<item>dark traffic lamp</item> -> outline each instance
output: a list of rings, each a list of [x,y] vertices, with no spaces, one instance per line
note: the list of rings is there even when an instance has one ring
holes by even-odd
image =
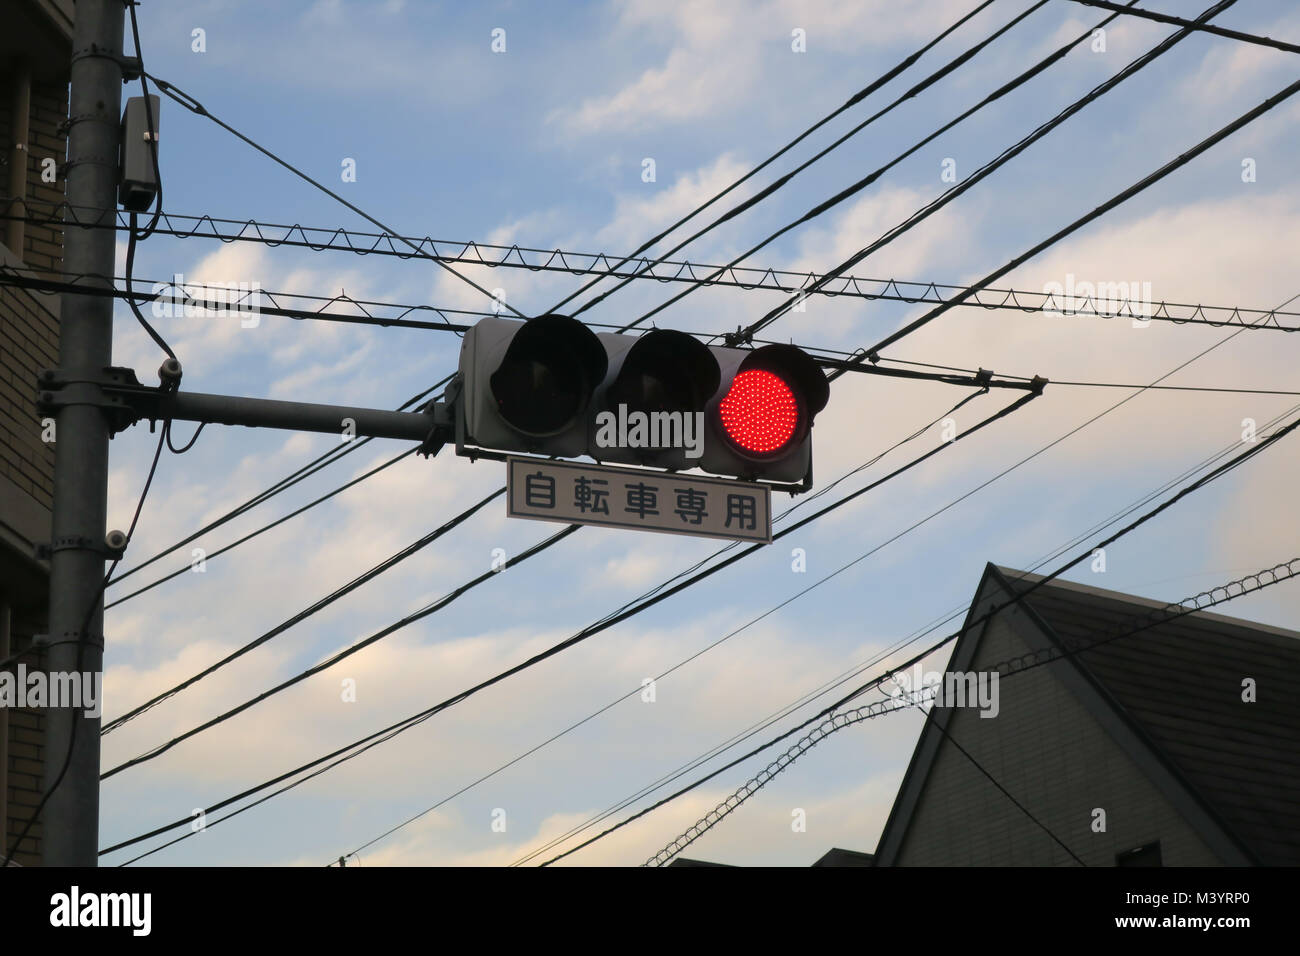
[[[482,320],[464,335],[459,365],[463,389],[461,400],[466,441],[483,447],[573,457],[585,454],[587,443],[587,412],[594,390],[606,378],[607,360],[605,349],[590,329],[571,317],[549,314],[525,322],[491,318]]]
[[[718,361],[712,350],[685,332],[655,329],[637,336],[608,334],[598,336],[607,351],[611,372],[607,385],[596,393],[588,454],[597,460],[642,464],[678,470],[697,466],[704,438],[703,415],[721,379]]]

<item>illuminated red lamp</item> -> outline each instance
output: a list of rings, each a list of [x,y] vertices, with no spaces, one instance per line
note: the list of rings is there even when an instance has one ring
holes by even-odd
[[[769,455],[778,452],[790,442],[799,430],[800,414],[799,402],[793,390],[781,377],[765,369],[751,368],[737,374],[719,406],[720,419],[728,438],[741,450],[757,455]]]

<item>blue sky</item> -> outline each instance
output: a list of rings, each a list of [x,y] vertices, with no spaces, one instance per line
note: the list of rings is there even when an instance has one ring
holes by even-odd
[[[696,4],[172,3],[138,8],[146,68],[402,233],[624,254],[760,161],[976,5],[973,0],[844,5],[770,1]],[[359,855],[361,864],[507,864],[971,599],[986,561],[1025,568],[1151,490],[1296,404],[1285,396],[1149,392],[659,682],[653,704],[637,695]],[[1050,385],[1043,398],[794,536],[288,793],[148,859],[173,864],[325,864],[675,665],[1130,393]],[[104,783],[101,833],[105,846],[189,813],[434,703],[553,644],[717,549],[716,542],[587,528],[429,617],[145,765]],[[978,279],[1296,79],[1293,55],[1199,35],[1182,43],[921,225],[853,269],[856,276],[957,283]],[[106,718],[113,718],[305,607],[504,483],[504,466],[443,455],[409,459],[239,549],[107,612]],[[1150,283],[1154,299],[1271,309],[1296,294],[1298,101],[1289,101],[1114,212],[1022,266],[999,285],[1040,292],[1053,281]],[[459,340],[445,333],[301,323],[267,316],[253,329],[225,317],[159,320],[193,390],[391,408],[454,370]],[[495,548],[514,555],[555,530],[491,507],[388,574],[104,740],[110,767],[306,668],[487,570]],[[1154,23],[1117,21],[1100,52],[1083,43],[1052,68],[926,147],[857,196],[757,253],[748,265],[825,271],[943,192],[945,159],[963,177],[1172,32]],[[836,734],[687,852],[728,863],[807,865],[832,846],[872,851],[920,727],[920,714],[903,712]],[[1067,578],[1168,601],[1295,556],[1300,510],[1290,489],[1297,452],[1283,443],[1110,548],[1104,575],[1080,564]],[[955,309],[887,351],[890,357],[1078,381],[1148,383],[1227,335],[1222,329]],[[868,128],[755,208],[687,247],[692,261],[722,262],[894,156],[1107,14],[1054,0],[949,77]],[[258,283],[263,289],[483,310],[486,299],[429,262],[156,236],[138,250],[136,277]],[[168,211],[316,226],[372,227],[210,123],[163,100],[161,160]],[[152,554],[338,443],[336,437],[210,426],[185,457],[165,455],[125,566]],[[826,484],[941,414],[965,393],[949,385],[845,375],[815,429],[816,476]],[[819,298],[773,326],[770,337],[828,349],[860,349],[923,312],[917,305]],[[570,859],[574,863],[632,865],[650,856],[767,763],[753,760]],[[1246,332],[1169,380],[1175,384],[1294,389],[1290,337]],[[887,87],[844,114],[744,189],[768,183],[1031,4],[998,0]],[[779,300],[769,291],[701,289],[656,317],[661,326],[716,333],[756,320]],[[378,442],[198,542],[210,552],[401,451],[399,443]],[[465,267],[464,272],[528,314],[544,311],[586,281],[570,275]],[[110,526],[127,525],[156,439],[138,427],[112,443]],[[1287,3],[1242,0],[1215,22],[1264,35],[1300,38],[1300,20]],[[627,322],[680,289],[639,281],[584,314],[592,322]],[[1296,621],[1300,599],[1285,585],[1219,610],[1280,626]],[[114,359],[150,380],[162,356],[121,307]],[[855,489],[940,441],[935,429],[841,486]],[[1000,407],[999,393],[969,403],[956,417],[963,428]],[[131,579],[132,586],[189,562],[184,550]],[[1193,17],[1201,6],[1167,0],[1150,8]],[[807,832],[791,832],[793,809],[806,810]],[[806,550],[807,572],[792,570],[793,547]],[[790,49],[793,29],[806,31],[806,53]],[[356,160],[356,183],[340,181],[346,158]],[[356,702],[340,700],[343,680],[356,681]],[[493,30],[505,30],[506,52],[491,51]],[[192,30],[205,30],[206,52],[192,51]],[[643,159],[655,160],[655,182],[642,181]]]

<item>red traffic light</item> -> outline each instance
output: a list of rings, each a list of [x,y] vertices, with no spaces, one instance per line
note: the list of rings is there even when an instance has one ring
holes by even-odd
[[[800,415],[799,403],[792,389],[781,377],[765,369],[750,368],[737,373],[719,407],[719,415],[728,438],[743,451],[758,455],[768,455],[778,451],[791,441],[798,430]]]

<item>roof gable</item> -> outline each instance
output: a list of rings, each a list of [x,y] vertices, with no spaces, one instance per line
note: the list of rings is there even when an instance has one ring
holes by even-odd
[[[1106,701],[1134,727],[1263,864],[1300,865],[1300,703],[1291,690],[1300,684],[1300,634],[1205,612],[1196,612],[1078,654],[1075,662],[1092,677]],[[1114,592],[1054,580],[1036,591],[1025,602],[1045,623],[1055,641],[1090,640],[1161,605]],[[1039,576],[1014,581],[1021,572],[995,569],[1016,593]],[[1256,702],[1242,700],[1244,679],[1256,681]]]
[[[1240,704],[1239,667],[1271,667],[1281,658],[1300,666],[1300,634],[1200,611],[1050,665],[1049,669],[1190,826],[1205,839],[1221,861],[1234,865],[1290,859],[1296,788],[1286,781],[1255,787],[1261,768],[1274,760],[1290,765],[1296,747],[1277,728],[1300,726],[1283,695],[1275,701],[1283,722],[1272,712],[1233,713],[1229,699]],[[1117,622],[1137,622],[1162,603],[1055,580],[1044,585],[1024,601],[994,617],[1008,620],[1030,649],[1062,649],[1062,638],[1087,641],[1110,633]],[[936,722],[946,729],[954,712],[940,708],[924,726],[877,849],[877,865],[891,865],[902,849],[912,818],[944,741]],[[989,623],[974,624],[981,616],[1038,580],[1040,576],[988,564],[946,669],[971,671]],[[1196,725],[1189,715],[1198,693],[1217,696],[1212,714]],[[1217,741],[1211,753],[1198,752],[1198,730],[1208,733]],[[1251,640],[1253,658],[1243,666],[1237,639]],[[1284,687],[1291,674],[1285,671],[1268,683]],[[1158,672],[1168,681],[1156,692],[1150,686]],[[1235,738],[1237,750],[1230,753],[1225,742]],[[1290,744],[1290,757],[1281,751]]]

